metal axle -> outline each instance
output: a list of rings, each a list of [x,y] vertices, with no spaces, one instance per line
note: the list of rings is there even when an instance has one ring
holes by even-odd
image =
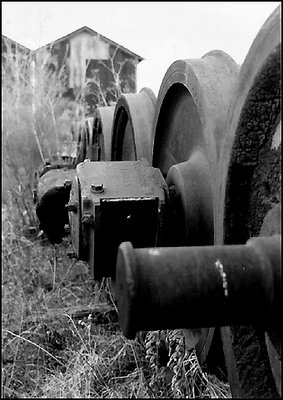
[[[248,324],[256,324],[263,327],[276,325],[281,301],[281,282],[280,278],[281,260],[281,234],[276,236],[252,238],[244,245],[161,248],[134,249],[129,241],[121,244],[118,251],[116,269],[116,294],[118,302],[120,325],[125,336],[132,340],[138,331],[145,330],[188,328],[194,328]]]

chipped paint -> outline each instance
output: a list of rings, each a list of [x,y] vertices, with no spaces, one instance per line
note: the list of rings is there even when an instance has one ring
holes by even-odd
[[[228,283],[226,277],[227,276],[225,272],[222,264],[220,260],[216,260],[215,265],[218,270],[219,270],[220,276],[222,280],[222,284],[224,291],[224,296],[227,297],[228,295]]]

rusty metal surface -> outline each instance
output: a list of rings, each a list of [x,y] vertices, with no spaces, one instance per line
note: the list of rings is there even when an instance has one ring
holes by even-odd
[[[265,341],[270,362],[272,372],[274,377],[277,390],[280,396],[282,396],[281,367],[282,352],[281,348],[282,336],[282,328],[280,329],[269,329],[265,334]],[[281,203],[274,206],[266,215],[263,222],[259,236],[270,236],[278,234],[282,235],[281,234]],[[275,283],[280,286],[282,281],[281,271],[278,271],[279,273],[275,279]],[[273,311],[279,315],[280,315],[281,308]],[[280,304],[282,304],[282,299],[279,299]]]
[[[151,167],[145,160],[133,162],[91,162],[87,160],[77,166],[77,172],[81,184],[82,196],[94,194],[90,190],[92,184],[104,184],[104,192],[99,195],[99,197],[94,196],[93,198],[95,202],[100,202],[100,199],[105,198],[150,197],[164,197],[163,189],[166,185],[162,178],[159,170]]]
[[[111,161],[111,142],[112,128],[113,118],[115,106],[110,106],[106,107],[100,107],[96,108],[94,112],[93,123],[93,134],[91,144],[93,153],[93,157],[86,157],[93,161]]]
[[[87,126],[84,121],[78,121],[76,127],[75,138],[73,139],[77,139],[77,153],[76,164],[77,164],[84,161],[86,157],[87,134],[88,130],[87,131]]]
[[[80,259],[84,259],[83,258],[82,250],[80,245],[81,229],[81,205],[80,184],[77,176],[75,176],[73,181],[68,204],[66,206],[68,213],[69,223],[71,235],[73,249],[74,253],[74,256]]]
[[[213,201],[211,187],[211,183],[209,179],[210,170],[206,158],[202,151],[195,151],[188,161],[172,166],[169,171],[166,181],[169,187],[170,199],[170,210],[171,216],[169,237],[168,242],[170,246],[197,245],[206,245],[213,244],[214,239],[213,234]]]
[[[36,192],[36,213],[40,223],[40,227],[47,235],[50,241],[54,243],[60,243],[65,232],[64,225],[68,223],[68,218],[67,211],[65,207],[68,202],[73,179],[76,173],[76,169],[69,169],[65,170],[59,169],[53,169],[43,174],[38,182]]]
[[[130,240],[135,247],[150,247],[158,244],[166,227],[166,245],[209,245],[216,237],[216,244],[242,244],[237,248],[191,248],[163,249],[155,248],[134,250],[128,245],[122,245],[118,254],[116,287],[123,330],[132,339],[137,329],[180,328],[186,314],[193,327],[228,325],[221,332],[230,385],[234,396],[253,397],[273,397],[281,393],[281,331],[272,325],[279,313],[281,290],[278,265],[278,250],[271,251],[274,241],[267,246],[257,239],[248,245],[243,244],[252,236],[263,235],[270,228],[278,234],[278,209],[281,196],[281,175],[280,64],[279,11],[277,10],[268,20],[253,44],[241,70],[239,81],[236,86],[238,66],[228,55],[220,51],[212,51],[198,60],[178,60],[168,70],[161,85],[154,118],[152,112],[156,100],[149,89],[143,89],[139,94],[123,95],[115,109],[113,132],[113,145],[111,151],[111,128],[114,107],[103,108],[111,111],[105,129],[100,115],[80,134],[78,160],[110,160],[112,151],[112,160],[137,160],[144,156],[151,162],[153,153],[153,166],[159,168],[169,187],[170,213],[165,217],[166,186],[159,171],[141,164],[97,163],[82,162],[77,169],[78,177],[58,183],[42,179],[35,199],[42,226],[53,242],[60,241],[68,212],[76,255],[89,263],[94,277],[114,276],[114,266],[119,243]],[[206,329],[200,341],[204,360],[213,340],[213,331]],[[43,173],[48,176],[51,168],[47,165]],[[69,205],[63,210],[71,189]],[[230,99],[235,90],[234,98],[230,104]],[[272,210],[275,216],[268,218]]]
[[[119,98],[115,108],[112,131],[112,151],[111,156],[113,160],[121,161],[138,160],[145,158],[151,163],[152,157],[152,149],[153,143],[152,128],[154,113],[156,99],[154,94],[150,88],[143,88],[138,94],[124,94]]]
[[[120,325],[126,337],[133,339],[137,331],[184,328],[196,328],[245,324],[255,324],[262,328],[279,326],[277,307],[280,305],[281,288],[274,284],[275,278],[281,268],[281,235],[271,237],[254,238],[245,245],[161,248],[133,249],[131,243],[127,242],[120,245],[117,258],[116,277],[116,288],[120,321]]]
[[[125,240],[131,240],[138,246],[149,246],[156,245],[162,234],[161,229],[163,211],[165,204],[165,198],[166,184],[159,171],[149,166],[146,160],[130,162],[91,162],[87,160],[77,166],[77,173],[80,185],[81,195],[81,225],[80,246],[83,259],[89,263],[94,278],[99,279],[105,276],[114,276],[117,249],[120,243]]]
[[[215,216],[215,232],[216,244],[227,243],[245,243],[249,237],[259,235],[265,216],[274,205],[281,201],[281,144],[277,134],[280,117],[281,85],[280,50],[281,44],[280,27],[281,23],[280,8],[279,6],[265,23],[255,39],[241,68],[239,79],[233,99],[231,103],[226,125],[227,136],[222,148],[218,171],[219,178],[216,186],[217,194]],[[222,337],[229,380],[233,396],[240,397],[279,397],[272,371],[271,361],[266,347],[264,331],[251,326],[239,326],[222,328]]]
[[[165,177],[171,166],[178,163],[187,161],[198,146],[204,149],[204,153],[208,156],[212,174],[217,162],[220,144],[225,134],[224,127],[228,110],[228,106],[236,83],[239,68],[235,61],[224,52],[215,50],[205,54],[201,59],[177,60],[168,69],[162,81],[157,100],[153,125],[154,138],[153,161],[153,166],[160,168]]]
[[[93,141],[94,141],[93,137],[94,133],[94,118],[92,117],[88,117],[85,122],[86,136],[86,150],[85,157],[86,159],[90,159],[92,161],[96,161],[98,160],[97,156],[97,152],[95,146],[93,146]]]
[[[38,169],[35,173],[35,179],[39,179],[41,177],[47,172],[51,170],[57,170],[61,169],[65,170],[70,169],[75,169],[75,164],[71,162],[72,163],[67,163],[63,161],[55,163],[47,162],[46,162],[38,168]]]
[[[239,67],[231,57],[222,51],[215,50],[205,54],[201,59],[178,60],[169,67],[162,81],[156,104],[153,126],[154,141],[153,154],[153,166],[160,168],[163,175],[168,183],[170,192],[175,191],[175,195],[170,197],[171,209],[169,236],[167,242],[168,246],[195,245],[206,245],[213,244],[214,234],[213,220],[215,195],[216,170],[221,142],[225,134],[224,126],[228,110],[228,105],[236,83]],[[204,330],[196,347],[199,361],[205,362],[210,346],[212,333]]]

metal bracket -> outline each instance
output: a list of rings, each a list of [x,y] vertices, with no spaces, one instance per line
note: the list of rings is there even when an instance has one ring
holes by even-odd
[[[86,160],[77,166],[77,177],[79,184],[73,186],[69,204],[78,203],[77,196],[75,192],[76,188],[80,187],[80,224],[72,225],[75,231],[81,230],[76,246],[79,250],[79,258],[87,262],[90,266],[93,278],[98,279],[108,276],[115,278],[115,270],[117,250],[121,242],[129,240],[137,247],[149,247],[160,245],[160,240],[162,236],[162,219],[165,203],[167,186],[159,170],[150,166],[146,160],[136,161],[108,162],[93,162]],[[78,232],[71,232],[73,236],[78,239]],[[72,214],[72,218],[78,218],[76,214]]]

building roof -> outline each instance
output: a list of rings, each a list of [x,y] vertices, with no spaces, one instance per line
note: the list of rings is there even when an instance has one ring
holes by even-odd
[[[138,59],[138,63],[139,62],[145,59],[144,58],[131,51],[115,42],[112,40],[98,33],[92,29],[86,26],[84,26],[66,35],[39,48],[33,51],[35,52],[46,47],[53,45],[62,41],[73,37],[80,33],[85,32],[86,32],[92,35],[96,35],[100,37],[102,39],[116,46],[120,46],[120,49],[133,56],[133,57]]]
[[[26,47],[27,46],[22,45],[16,41],[2,34],[2,41],[4,38],[4,42],[9,42],[11,44],[15,44],[15,45],[28,53],[30,53],[33,51]]]

